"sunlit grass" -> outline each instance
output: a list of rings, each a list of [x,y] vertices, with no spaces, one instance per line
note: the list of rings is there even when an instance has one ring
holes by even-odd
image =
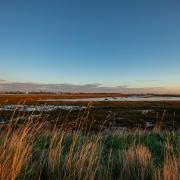
[[[24,123],[19,124],[18,120],[14,122],[10,121],[7,127],[2,129],[0,132],[0,180],[15,179],[157,179],[178,180],[180,173],[180,134],[178,131],[170,132],[157,129],[150,131],[142,130],[106,132],[93,133],[86,131],[81,131],[81,126],[84,122],[83,118],[88,118],[83,112],[78,121],[82,124],[77,124],[78,130],[74,131],[68,130],[63,125],[59,128],[48,129],[45,122],[33,121],[30,116]]]

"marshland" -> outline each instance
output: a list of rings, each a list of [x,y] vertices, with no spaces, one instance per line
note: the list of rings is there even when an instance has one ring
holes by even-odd
[[[180,171],[180,101],[107,101],[107,96],[101,101],[78,101],[76,94],[71,94],[72,101],[63,101],[64,96],[56,95],[51,96],[49,95],[1,95],[0,124],[0,149],[1,153],[0,158],[0,177],[2,180],[11,179],[165,179],[169,180],[174,179],[179,179]],[[87,93],[86,97],[83,93],[83,98],[90,97]],[[98,94],[96,98],[102,95]],[[78,98],[82,98],[79,94]]]

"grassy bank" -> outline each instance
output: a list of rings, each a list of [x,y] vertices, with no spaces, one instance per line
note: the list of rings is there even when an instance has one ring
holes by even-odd
[[[55,125],[51,131],[46,126],[46,122],[34,122],[30,117],[27,121],[20,125],[10,121],[9,125],[5,128],[1,129],[0,138],[0,180],[15,179],[165,179],[169,180],[174,179],[178,179],[180,174],[180,133],[177,131],[173,132],[163,131],[156,129],[152,131],[142,131],[138,130],[130,131],[117,131],[112,133],[111,131],[95,133],[89,132],[82,132],[80,126],[78,131],[68,131],[62,126],[57,129]]]

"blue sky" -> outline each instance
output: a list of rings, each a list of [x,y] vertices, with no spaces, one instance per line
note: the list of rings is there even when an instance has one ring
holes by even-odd
[[[180,87],[180,0],[153,0],[149,1],[143,0],[75,0],[33,0],[29,1],[21,0],[0,0],[0,79],[15,82],[30,82],[35,83],[58,84],[64,83],[81,85],[95,83],[99,83],[105,86],[113,86],[126,85],[139,88],[144,87],[162,87],[179,91]]]

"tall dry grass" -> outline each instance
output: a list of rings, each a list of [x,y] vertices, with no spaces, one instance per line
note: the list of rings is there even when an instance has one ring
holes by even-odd
[[[9,125],[0,132],[0,180],[30,179],[82,179],[86,180],[91,179],[130,179],[128,180],[137,179],[153,179],[178,180],[180,176],[180,169],[179,136],[179,132],[165,133],[160,131],[156,132],[139,131],[125,132],[117,132],[113,134],[104,134],[100,132],[95,134],[81,132],[81,125],[77,124],[78,128],[78,131],[68,131],[63,126],[58,129],[55,127],[51,130],[45,129],[45,122],[33,121],[30,116],[24,123],[19,124],[18,121],[10,121]],[[162,153],[163,159],[157,159]],[[84,119],[80,118],[81,122],[84,123]],[[163,149],[161,152],[159,148]]]
[[[40,131],[42,124],[36,123],[30,120],[27,121],[27,122],[23,124],[19,127],[16,126],[18,126],[17,121],[14,125],[10,122],[8,126],[0,135],[1,140],[0,145],[0,179],[4,180],[11,179],[15,179],[20,173],[24,165],[29,163],[28,162],[30,161],[33,149],[33,146],[35,142],[37,135]]]
[[[177,157],[173,155],[166,154],[164,163],[163,164],[162,168],[159,168],[156,173],[156,180],[162,180],[160,179],[169,180],[179,180],[180,178],[180,157]]]
[[[134,145],[124,152],[123,155],[122,160],[123,158],[123,168],[121,174],[122,179],[126,179],[124,178],[131,179],[142,179],[140,180],[149,179],[153,179],[153,173],[155,170],[153,163],[153,160],[152,155],[148,148],[146,146],[140,145]]]

